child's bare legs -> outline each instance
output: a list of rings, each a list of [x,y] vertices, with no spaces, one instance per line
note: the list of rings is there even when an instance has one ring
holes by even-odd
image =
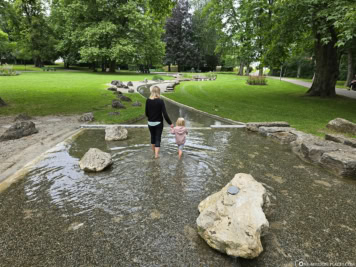
[[[178,158],[181,159],[183,152],[184,144],[182,145],[178,145]]]
[[[180,160],[183,153],[183,151],[179,149],[178,150],[178,157]]]

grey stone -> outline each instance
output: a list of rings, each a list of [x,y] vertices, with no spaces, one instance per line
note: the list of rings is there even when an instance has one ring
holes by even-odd
[[[14,140],[17,139],[37,133],[38,133],[38,131],[35,126],[35,123],[31,121],[19,121],[21,122],[16,122],[8,129],[4,132],[2,136],[0,136],[0,141]]]
[[[31,117],[27,114],[26,113],[22,113],[18,115],[17,115],[14,120],[15,121],[23,121],[30,120],[33,118]]]
[[[132,102],[132,99],[124,95],[118,95],[118,98],[122,101],[128,102]]]
[[[117,88],[116,87],[110,87],[106,90],[115,91],[113,92],[117,91]]]
[[[124,140],[128,138],[128,133],[127,129],[121,126],[107,126],[105,130],[105,140],[108,141],[115,141]]]
[[[287,122],[250,122],[246,124],[246,129],[257,132],[259,127],[290,127],[289,123]]]
[[[88,152],[82,158],[79,163],[81,169],[85,171],[98,172],[104,170],[104,169],[112,164],[112,159],[110,154],[102,151],[100,149],[94,148],[90,148]]]
[[[90,122],[94,120],[94,116],[92,112],[88,113],[86,113],[82,115],[79,119],[80,122]]]
[[[356,134],[356,124],[344,119],[340,118],[336,118],[328,123],[326,127],[335,131],[345,133]]]
[[[6,106],[7,105],[4,100],[0,97],[0,107]]]
[[[331,152],[327,152],[323,154],[320,160],[321,165],[330,171],[338,175],[343,177],[356,178],[356,150],[355,153],[351,153],[346,151],[333,151]]]
[[[133,106],[137,106],[138,107],[142,106],[142,103],[138,101],[136,101],[131,105]]]
[[[127,86],[133,86],[133,84],[130,80],[127,84]]]
[[[326,134],[325,137],[326,140],[328,140],[339,143],[350,146],[354,148],[356,148],[356,139],[354,138],[348,138],[344,136],[340,135]]]
[[[110,83],[113,85],[118,86],[116,87],[121,87],[123,84],[123,82],[119,80],[114,80]]]
[[[297,136],[292,132],[296,129],[288,127],[266,127],[262,126],[262,127],[257,128],[259,133],[264,136],[269,137],[278,142],[282,144],[288,144],[296,140]]]
[[[198,207],[200,214],[197,220],[198,233],[211,247],[231,256],[251,259],[257,257],[263,250],[260,238],[268,232],[269,225],[262,208],[269,206],[269,198],[266,190],[261,183],[258,183],[250,174],[239,173],[220,191],[208,197],[200,203]],[[231,185],[240,189],[238,194],[232,195],[228,193],[228,189]]]
[[[134,93],[135,92],[134,89],[129,89],[128,92],[130,93]]]
[[[124,94],[120,91],[117,91],[113,93],[117,95],[121,95]]]
[[[122,109],[126,109],[126,107],[119,101],[121,100],[113,100],[112,102],[112,106],[113,108]]]

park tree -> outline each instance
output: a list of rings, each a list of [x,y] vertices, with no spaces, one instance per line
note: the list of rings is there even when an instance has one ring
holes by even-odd
[[[74,0],[57,0],[52,3],[54,13],[53,15],[56,27],[61,38],[57,48],[67,63],[79,59],[83,62],[91,63],[94,70],[99,62],[103,72],[108,68],[113,72],[117,64],[129,63],[142,64],[147,64],[161,60],[164,52],[164,46],[161,40],[162,30],[162,24],[164,17],[168,12],[167,7],[163,8],[156,3],[159,2],[168,2],[164,0],[155,2],[149,1],[140,1],[118,0],[113,1],[101,0],[94,1]]]
[[[314,48],[313,55],[315,62],[315,76],[311,88],[307,91],[307,95],[312,96],[332,97],[335,96],[335,87],[339,72],[340,47],[345,45],[344,40],[353,38],[354,33],[350,32],[343,37],[341,36],[342,30],[346,24],[344,17],[347,12],[354,6],[354,1],[350,0],[326,1],[328,0],[291,0],[289,1],[275,1],[274,13],[272,17],[273,27],[270,31],[272,38],[268,46],[270,56],[285,55],[293,44],[305,41],[305,37],[309,38],[309,35],[314,41]]]
[[[215,52],[218,40],[218,35],[216,27],[211,26],[209,20],[204,11],[209,2],[208,0],[196,0],[191,2],[192,8],[193,9],[192,22],[193,34],[195,37],[196,44],[198,48],[200,55],[201,62],[199,63],[203,66],[202,70],[206,70],[213,71],[219,63],[220,59],[220,55]]]
[[[240,65],[239,69],[239,73],[241,76],[245,65],[246,67],[248,75],[249,65],[254,61],[258,61],[263,62],[262,58],[264,54],[264,39],[268,36],[265,31],[268,31],[271,19],[270,16],[270,1],[254,0],[211,0],[209,4],[207,5],[205,13],[208,14],[212,24],[219,30],[219,37],[217,49],[227,59],[235,58],[237,63]],[[261,63],[261,73],[263,69]]]
[[[39,0],[14,0],[14,6],[16,13],[16,20],[12,22],[14,36],[19,44],[23,46],[23,50],[30,51],[36,67],[42,67],[45,60],[52,61],[57,58],[54,47],[56,43],[56,39],[51,28],[50,28],[47,14],[49,11],[45,1]]]
[[[165,26],[166,33],[165,34],[164,40],[166,44],[166,50],[165,63],[169,65],[172,64],[178,64],[178,71],[184,71],[184,69],[193,67],[197,69],[200,67],[201,60],[201,56],[197,43],[196,37],[194,33],[193,26],[192,16],[189,11],[189,4],[187,0],[178,0],[176,5],[173,9],[171,17],[167,19]]]

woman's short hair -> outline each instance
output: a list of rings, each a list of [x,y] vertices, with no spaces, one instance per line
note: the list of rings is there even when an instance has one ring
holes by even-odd
[[[176,126],[185,126],[185,122],[184,118],[178,118],[176,122]]]
[[[160,88],[157,86],[153,86],[151,89],[151,94],[149,98],[151,99],[160,98]]]

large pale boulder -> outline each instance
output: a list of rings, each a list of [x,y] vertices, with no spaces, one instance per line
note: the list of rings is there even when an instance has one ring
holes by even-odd
[[[127,129],[121,126],[107,126],[105,130],[105,140],[108,141],[115,141],[124,140],[128,138],[128,133]]]
[[[102,151],[100,149],[94,148],[90,148],[89,150],[83,157],[79,162],[80,168],[86,171],[98,172],[104,170],[104,169],[112,164],[112,159],[110,154]]]
[[[344,119],[340,118],[336,118],[328,123],[326,127],[335,131],[345,133],[356,134],[356,124]]]
[[[17,139],[34,134],[39,132],[35,126],[35,123],[31,121],[21,121],[15,123],[8,129],[4,132],[2,136],[0,136],[0,141],[4,141]]]
[[[269,225],[262,208],[269,205],[269,199],[266,191],[262,184],[257,182],[250,174],[239,173],[220,191],[208,197],[200,203],[198,207],[200,214],[197,220],[198,233],[211,247],[232,256],[251,259],[257,257],[263,250],[260,237],[267,233]],[[227,192],[237,187],[239,189],[238,193],[234,195]]]

